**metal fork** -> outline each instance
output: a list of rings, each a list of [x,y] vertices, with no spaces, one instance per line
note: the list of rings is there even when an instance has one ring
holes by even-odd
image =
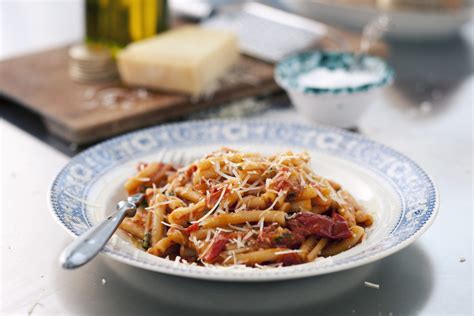
[[[85,264],[95,257],[100,252],[116,230],[125,217],[133,217],[136,213],[137,207],[144,199],[144,194],[139,193],[129,197],[125,200],[117,203],[115,212],[106,218],[104,221],[97,225],[92,227],[65,248],[61,254],[59,259],[63,268],[68,269],[74,269]]]

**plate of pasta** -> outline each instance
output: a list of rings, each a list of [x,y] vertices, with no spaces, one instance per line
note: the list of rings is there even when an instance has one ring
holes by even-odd
[[[118,201],[136,193],[143,193],[146,197],[134,217],[126,218],[103,251],[118,261],[153,271],[195,278],[242,281],[259,281],[287,279],[318,275],[356,267],[390,255],[411,243],[425,231],[435,218],[439,200],[437,190],[431,178],[414,162],[400,153],[357,134],[330,127],[251,120],[241,121],[212,120],[163,125],[124,135],[99,144],[74,157],[55,178],[50,191],[51,208],[54,216],[71,235],[78,236],[107,216]]]

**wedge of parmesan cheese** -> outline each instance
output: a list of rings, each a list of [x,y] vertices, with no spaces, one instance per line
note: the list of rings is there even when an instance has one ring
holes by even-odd
[[[197,27],[198,26],[186,26],[163,33],[155,37],[132,43],[119,53],[117,57],[119,72],[122,80],[126,85],[178,92],[194,95],[200,95],[212,83],[225,73],[238,59],[238,42],[236,36],[230,32]]]

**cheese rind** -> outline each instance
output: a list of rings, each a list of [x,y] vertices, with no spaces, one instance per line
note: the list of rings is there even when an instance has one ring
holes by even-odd
[[[136,42],[131,44],[118,54],[117,59],[119,71],[122,81],[127,85],[179,92],[194,95],[199,95],[238,60],[238,44],[236,36],[230,32],[190,26],[172,30],[152,38]]]

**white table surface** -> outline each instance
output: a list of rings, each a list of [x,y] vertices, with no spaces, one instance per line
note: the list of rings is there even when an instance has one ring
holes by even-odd
[[[228,313],[237,315],[259,313],[275,315],[433,315],[472,315],[473,292],[472,257],[473,196],[472,187],[472,109],[474,97],[474,77],[471,71],[452,81],[443,98],[437,99],[423,111],[416,107],[418,100],[407,95],[402,86],[393,86],[386,91],[383,100],[369,111],[360,124],[360,132],[392,147],[414,159],[430,173],[439,187],[441,204],[439,216],[431,228],[415,243],[396,254],[368,266],[337,274],[294,281],[256,284],[239,284],[199,281],[148,272],[117,263],[102,255],[83,268],[73,271],[63,271],[58,264],[58,253],[72,240],[50,215],[46,200],[48,188],[53,178],[69,158],[5,121],[0,121],[1,145],[1,302],[0,311],[2,315],[26,314],[149,315],[208,315]],[[301,119],[291,107],[262,115],[275,119]],[[59,34],[56,38],[66,41],[77,38],[77,29],[57,31],[45,18],[46,29]],[[0,29],[4,32],[6,23],[14,23],[8,17],[13,4],[3,1],[0,6]],[[28,47],[12,48],[2,52],[2,57],[35,49],[53,42],[46,39]],[[263,303],[258,306],[246,306],[245,295],[260,295]],[[328,292],[336,293],[330,298],[315,290],[328,283]],[[367,280],[381,285],[379,290],[366,288],[362,283]],[[77,1],[69,1],[65,13],[77,8]],[[335,287],[332,281],[340,277],[349,280]],[[22,41],[9,39],[8,44]],[[39,28],[29,32],[40,34]],[[75,18],[69,17],[73,24]]]

